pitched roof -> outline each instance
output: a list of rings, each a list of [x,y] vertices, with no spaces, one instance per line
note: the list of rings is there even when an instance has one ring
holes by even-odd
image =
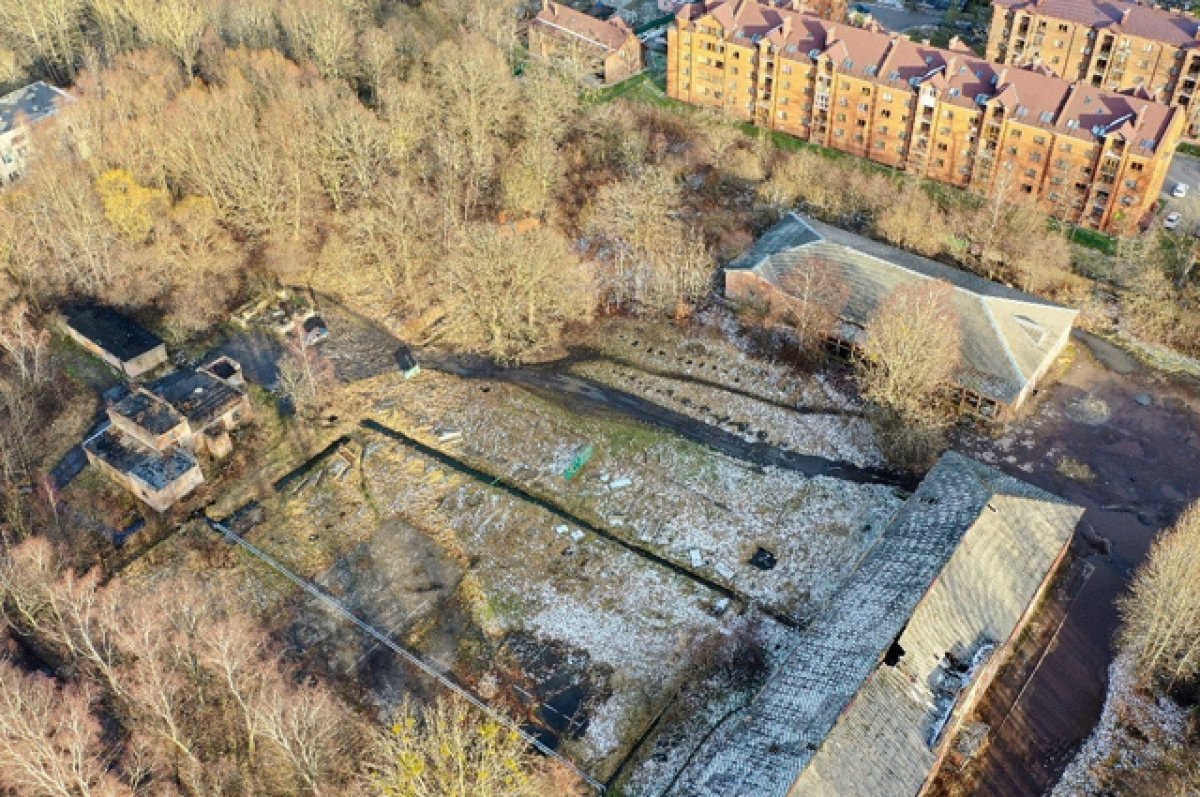
[[[123,361],[131,360],[162,345],[162,340],[129,318],[106,307],[94,306],[81,309],[69,314],[67,324],[78,333]]]
[[[995,64],[968,53],[916,43],[899,34],[828,22],[814,15],[753,0],[707,0],[682,7],[676,17],[684,24],[705,19],[722,27],[726,39],[751,44],[764,39],[787,59],[810,63],[816,58],[832,58],[841,73],[865,79],[894,90],[915,92],[923,85],[933,85],[943,101],[971,109],[994,97],[1020,122],[1084,140],[1096,139],[1096,128],[1106,128],[1133,113],[1134,134],[1127,137],[1135,148],[1151,153],[1156,152],[1178,110],[1158,102],[1090,87],[1074,87],[1066,80],[1039,69]]]
[[[774,672],[749,708],[714,734],[696,754],[670,793],[674,797],[782,797],[786,794],[827,797],[857,795],[908,797],[918,792],[933,763],[938,724],[946,715],[944,676],[937,672],[946,653],[968,659],[1009,637],[1068,540],[1083,510],[1043,491],[958,454],[948,453],[938,462],[819,617],[801,633],[791,656]],[[880,663],[896,638],[906,651],[896,668]]]
[[[1126,34],[1186,48],[1196,47],[1200,23],[1196,18],[1174,11],[1122,0],[995,0],[997,6],[1016,11],[1024,11],[1032,15],[1050,17],[1120,34]]]
[[[953,302],[959,318],[963,364],[956,378],[960,384],[1005,404],[1015,401],[1073,325],[1078,312],[873,240],[791,213],[761,238],[749,252],[726,265],[725,271],[750,270],[785,291],[796,270],[815,267],[835,270],[839,281],[850,290],[839,316],[856,327],[863,328],[886,298],[899,287],[927,280],[941,280],[954,286]]]
[[[69,94],[42,81],[38,81],[0,97],[0,134],[8,133],[20,123],[32,124],[55,113],[62,103],[71,99]]]
[[[548,1],[534,19],[534,24],[546,26],[573,36],[583,41],[610,51],[615,51],[621,48],[634,34],[625,21],[616,15],[608,20],[601,20],[561,4]]]

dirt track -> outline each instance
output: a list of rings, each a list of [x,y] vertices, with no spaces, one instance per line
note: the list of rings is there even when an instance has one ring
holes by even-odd
[[[1062,381],[1044,391],[1031,415],[1010,434],[1010,454],[997,464],[1003,469],[1087,508],[1073,544],[1077,567],[1065,575],[1054,605],[1046,608],[1053,637],[1045,651],[1030,651],[1030,667],[1003,672],[983,701],[978,716],[993,729],[973,793],[998,797],[1046,794],[1096,723],[1102,708],[1112,654],[1111,641],[1119,619],[1114,605],[1137,566],[1143,561],[1156,531],[1171,523],[1188,502],[1200,496],[1200,392],[1196,385],[1148,371],[1120,350],[1085,336],[1078,340],[1079,357]],[[1091,481],[1075,481],[1056,471],[1058,459],[1066,454],[1087,464],[1096,475]],[[1108,419],[1071,420],[1070,415],[1084,398],[1098,399],[1107,406]],[[1003,441],[976,441],[974,453],[982,456],[1007,444]]]

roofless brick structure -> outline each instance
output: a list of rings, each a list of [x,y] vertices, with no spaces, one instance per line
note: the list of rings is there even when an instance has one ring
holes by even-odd
[[[688,103],[719,108],[732,116],[946,184],[1035,201],[1044,212],[1084,226],[1119,233],[1129,232],[1152,210],[1184,126],[1184,113],[1147,97],[1119,94],[1038,71],[990,63],[963,49],[938,49],[895,34],[830,23],[817,17],[755,0],[711,0],[682,7],[668,36],[667,94]]]

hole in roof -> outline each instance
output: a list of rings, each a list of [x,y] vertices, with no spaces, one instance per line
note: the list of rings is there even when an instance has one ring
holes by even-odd
[[[899,642],[900,635],[897,635],[896,639],[892,642],[885,654],[883,661],[884,664],[890,667],[895,667],[903,657],[906,652]]]

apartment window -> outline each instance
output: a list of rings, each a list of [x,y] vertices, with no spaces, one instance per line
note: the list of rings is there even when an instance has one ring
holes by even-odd
[[[786,120],[787,118],[787,112],[782,110],[780,110],[777,115],[777,117],[781,120]]]
[[[854,139],[855,143],[862,144],[865,140],[863,134],[855,134]]]
[[[1132,179],[1128,179],[1124,181],[1125,188],[1130,189],[1135,189],[1137,186],[1137,181]]]
[[[1007,150],[1008,154],[1015,157],[1018,153],[1018,149],[1015,147],[1008,147]]]
[[[730,71],[731,75],[737,76],[739,73],[737,68],[735,67],[731,67]]]
[[[1066,23],[1062,23],[1058,25],[1058,32],[1068,32],[1069,27]]]
[[[1037,170],[1030,168],[1025,171],[1025,176],[1033,178],[1037,176]]]
[[[838,113],[835,118],[837,122],[845,122],[847,117],[844,113]]]
[[[1138,162],[1130,162],[1129,167],[1132,171],[1136,171],[1139,172],[1143,170],[1145,164]]]
[[[892,114],[890,109],[880,109],[880,116],[884,118],[890,118]]]
[[[942,158],[936,158],[935,163],[936,167],[941,168],[945,168],[945,160]]]
[[[959,168],[959,173],[965,176],[970,174],[970,167],[964,166]]]
[[[1033,138],[1034,144],[1040,145],[1044,145],[1046,140],[1044,136],[1038,135]]]
[[[1031,162],[1038,163],[1042,162],[1042,154],[1038,152],[1034,152],[1030,154],[1030,158]]]
[[[885,146],[885,142],[881,141],[877,141],[874,148],[877,150],[883,150]]]
[[[865,103],[860,103],[858,106],[858,110],[863,113],[868,112],[870,108],[869,104]]]
[[[845,136],[845,132],[842,128],[838,128],[834,130],[834,134],[836,138],[842,138]]]
[[[842,80],[839,85],[841,90],[849,90],[850,87],[848,81]]]
[[[1053,45],[1055,48],[1060,49],[1064,46],[1064,41],[1060,39],[1056,39]]]
[[[890,92],[884,92],[881,96],[881,100],[886,103],[892,101],[892,96]]]
[[[1056,176],[1051,179],[1051,183],[1055,185],[1062,185],[1065,181],[1062,176]]]
[[[1024,184],[1026,185],[1022,185],[1022,191],[1027,194],[1033,194],[1033,186],[1028,184]]]
[[[939,135],[945,136],[950,135],[951,131],[951,127],[943,126],[938,131]]]
[[[839,97],[838,104],[841,107],[848,107],[849,103],[847,97]]]
[[[1065,153],[1070,153],[1072,150],[1072,145],[1068,143],[1064,143],[1061,148],[1061,151]]]
[[[948,145],[942,141],[937,144],[937,150],[943,152],[948,151]]]
[[[782,84],[782,88],[785,92],[786,91],[790,90],[791,86],[790,81],[783,81]]]
[[[1058,201],[1060,198],[1060,194],[1057,192],[1049,192],[1047,196],[1049,200],[1054,201]]]
[[[782,68],[782,73],[785,75],[790,75],[792,72],[792,66],[785,64]]]
[[[680,85],[682,90],[686,90],[685,91],[689,89],[689,82],[687,81],[683,81]]]
[[[953,121],[954,117],[953,111],[945,111],[944,118],[949,121]]]
[[[1010,130],[1010,137],[1016,139],[1021,139],[1021,131],[1016,129]]]
[[[1059,64],[1061,60],[1059,56],[1053,56],[1051,59],[1051,63],[1055,65]]]
[[[1154,48],[1153,43],[1147,43],[1144,48],[1145,53],[1152,53]]]
[[[887,135],[888,131],[888,127],[885,125],[880,125],[877,132],[881,135]]]

